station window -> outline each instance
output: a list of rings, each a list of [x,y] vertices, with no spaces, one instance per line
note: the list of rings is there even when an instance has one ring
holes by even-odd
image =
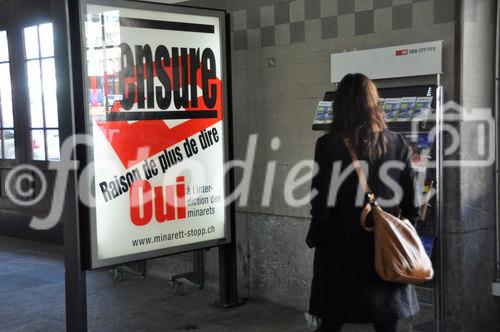
[[[31,26],[24,29],[25,58],[28,86],[31,140],[32,142],[32,160],[60,160],[60,155],[56,87],[55,62],[54,56],[53,29],[52,22],[39,25]]]
[[[14,127],[12,101],[12,90],[10,73],[9,54],[7,38],[7,34],[5,30],[0,30],[0,138],[1,142],[0,147],[0,158],[5,159],[15,159],[15,148]]]

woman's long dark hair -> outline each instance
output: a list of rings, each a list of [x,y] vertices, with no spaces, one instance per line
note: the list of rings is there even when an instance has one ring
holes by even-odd
[[[340,83],[336,92],[333,105],[334,111],[334,117],[331,129],[332,133],[340,135],[343,139],[347,138],[359,157],[373,161],[383,156],[387,150],[387,140],[383,132],[387,127],[385,121],[385,113],[379,105],[379,97],[377,89],[374,83],[367,76],[357,73],[355,74],[347,74]]]

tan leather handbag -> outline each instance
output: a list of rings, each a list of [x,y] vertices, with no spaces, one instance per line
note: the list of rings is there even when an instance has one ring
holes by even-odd
[[[375,269],[378,275],[384,280],[392,282],[410,284],[419,284],[431,280],[434,273],[432,264],[414,227],[408,219],[397,217],[383,210],[376,202],[376,197],[370,190],[365,177],[362,171],[356,154],[346,140],[346,144],[352,159],[360,183],[364,188],[365,192],[369,195],[369,201],[362,211],[360,221],[363,228],[368,231],[374,232],[375,250]],[[374,222],[374,227],[366,227],[366,218],[371,211]]]

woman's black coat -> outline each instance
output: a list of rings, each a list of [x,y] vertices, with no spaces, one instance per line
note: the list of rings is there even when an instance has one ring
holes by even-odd
[[[359,181],[353,169],[344,181],[339,181],[347,167],[351,165],[352,161],[343,140],[336,135],[326,134],[317,140],[315,154],[315,160],[320,167],[312,182],[313,195],[311,212],[312,218],[306,241],[309,247],[315,247],[313,279],[311,289],[309,312],[314,315],[332,321],[365,323],[390,320],[402,318],[415,314],[419,309],[414,286],[385,282],[376,273],[374,267],[374,235],[362,229],[359,222],[362,204],[355,206]],[[409,146],[401,135],[390,131],[384,131],[388,141],[388,152],[381,160],[368,164],[368,180],[371,190],[380,198],[390,199],[395,197],[394,202],[382,207],[387,211],[394,211],[398,201],[404,217],[414,223],[418,217],[418,204],[415,200],[415,177],[410,162],[411,154]],[[387,173],[394,182],[382,181],[379,172],[383,164],[388,161],[393,162]],[[340,184],[334,205],[328,204],[329,188]],[[397,182],[402,188],[401,197],[397,198],[392,189]],[[332,191],[330,195],[330,203],[335,198]],[[332,182],[332,171],[335,176]]]

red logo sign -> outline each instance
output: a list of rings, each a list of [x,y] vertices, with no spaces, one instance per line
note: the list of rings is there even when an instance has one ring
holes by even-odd
[[[396,56],[401,56],[408,55],[408,53],[409,53],[407,49],[403,49],[405,50],[397,50],[395,53]]]

